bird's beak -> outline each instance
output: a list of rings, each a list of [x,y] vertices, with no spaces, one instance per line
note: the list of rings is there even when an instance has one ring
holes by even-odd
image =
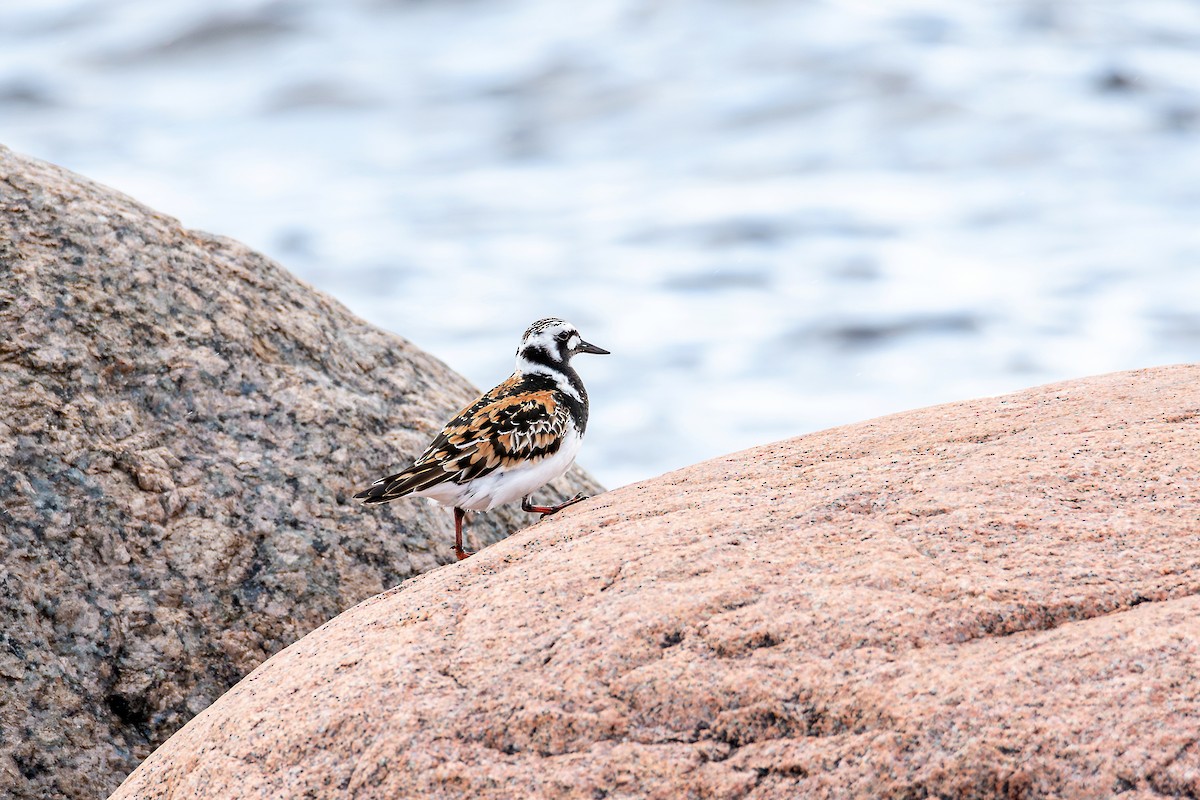
[[[581,340],[575,351],[577,353],[604,354],[609,354],[611,352],[597,346]]]

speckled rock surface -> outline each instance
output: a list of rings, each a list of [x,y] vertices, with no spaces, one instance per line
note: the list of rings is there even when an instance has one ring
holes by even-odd
[[[896,415],[735,454],[605,494],[525,530],[464,563],[435,570],[353,608],[268,661],[154,753],[125,783],[116,798],[414,797],[709,798],[1060,798],[1197,796],[1200,777],[1200,367],[1185,366],[1109,375]]]
[[[357,602],[453,557],[450,514],[417,500],[367,510],[348,499],[354,489],[414,456],[445,419],[474,394],[460,376],[400,338],[368,326],[276,265],[232,241],[192,231],[104,187],[0,147],[0,517],[0,797],[97,798],[112,790],[146,754],[263,659]],[[512,511],[476,517],[477,543],[495,541],[535,517]],[[589,482],[578,473],[560,488],[571,493]]]

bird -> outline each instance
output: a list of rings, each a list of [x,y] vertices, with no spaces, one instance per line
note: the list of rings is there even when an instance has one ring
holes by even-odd
[[[546,516],[588,498],[582,492],[556,506],[532,505],[530,494],[566,472],[576,458],[587,426],[589,411],[588,394],[570,359],[581,353],[608,355],[609,351],[585,341],[574,324],[553,317],[536,320],[525,332],[516,353],[516,368],[511,376],[461,410],[443,428],[414,463],[398,473],[383,477],[353,496],[365,504],[381,504],[407,496],[426,497],[453,509],[455,525],[455,556],[460,561],[473,554],[463,549],[463,525],[467,512],[487,511],[521,498],[521,510]]]

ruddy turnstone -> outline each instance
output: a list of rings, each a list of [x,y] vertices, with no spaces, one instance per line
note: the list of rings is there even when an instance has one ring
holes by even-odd
[[[578,353],[606,354],[610,352],[583,340],[575,326],[558,318],[545,318],[534,323],[526,330],[516,354],[516,370],[510,377],[455,415],[413,464],[397,474],[382,478],[354,496],[367,504],[383,503],[405,496],[427,497],[453,509],[455,522],[455,554],[460,561],[472,555],[462,547],[463,522],[467,511],[486,511],[522,497],[521,510],[548,515],[586,498],[582,493],[557,506],[532,506],[529,494],[566,472],[579,450],[588,419],[588,397],[579,375],[569,362]]]

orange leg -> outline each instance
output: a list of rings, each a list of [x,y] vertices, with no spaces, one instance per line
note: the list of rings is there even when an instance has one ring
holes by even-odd
[[[521,510],[531,513],[539,513],[544,516],[553,514],[565,508],[588,498],[585,494],[580,493],[571,499],[561,504],[554,506],[538,506],[532,505],[528,496],[522,499]]]
[[[474,554],[463,549],[463,523],[467,513],[462,509],[455,506],[454,513],[456,534],[455,547],[454,551],[458,560],[463,560]]]

